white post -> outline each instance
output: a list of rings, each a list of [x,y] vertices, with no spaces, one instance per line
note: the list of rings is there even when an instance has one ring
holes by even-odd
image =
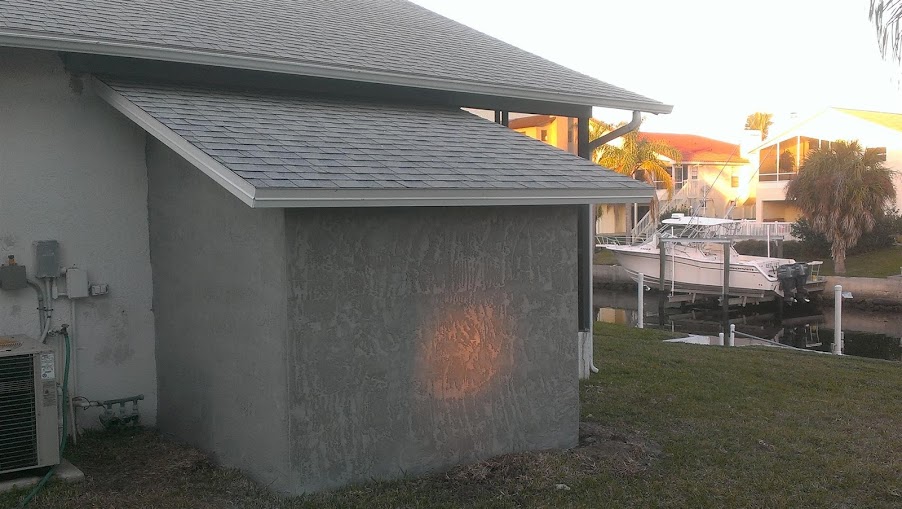
[[[639,272],[638,277],[638,328],[644,328],[644,274]]]
[[[835,285],[834,290],[834,334],[833,353],[837,355],[842,355],[842,285]]]
[[[767,239],[767,257],[770,258],[771,256],[771,246],[770,241],[771,243],[770,234],[770,229],[766,223],[765,222],[765,227]]]
[[[731,346],[729,347],[735,346],[735,324],[730,324],[730,331],[729,338],[727,346]]]
[[[717,345],[719,346],[723,346],[724,344],[724,333],[722,332],[720,332],[718,336],[718,341]]]

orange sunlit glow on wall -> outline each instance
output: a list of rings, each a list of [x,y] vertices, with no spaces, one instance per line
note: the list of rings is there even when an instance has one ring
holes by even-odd
[[[507,320],[501,316],[493,306],[484,304],[465,306],[450,306],[424,325],[421,331],[416,363],[416,381],[432,398],[441,400],[458,399],[479,394],[498,382],[499,377],[510,369],[512,342],[512,332]]]

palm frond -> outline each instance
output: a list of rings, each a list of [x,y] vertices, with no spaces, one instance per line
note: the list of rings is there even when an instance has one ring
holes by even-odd
[[[902,0],[870,0],[869,20],[873,22],[876,30],[878,46],[883,57],[902,62]]]

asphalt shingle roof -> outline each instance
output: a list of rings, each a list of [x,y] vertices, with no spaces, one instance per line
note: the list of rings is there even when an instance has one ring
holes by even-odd
[[[199,54],[240,59],[264,70],[271,65],[287,73],[296,65],[297,73],[333,77],[330,73],[338,71],[358,77],[358,81],[380,81],[398,85],[397,79],[423,80],[423,86],[433,88],[481,93],[495,91],[494,95],[524,91],[550,101],[634,109],[655,112],[669,112],[669,106],[561,66],[403,0],[0,0],[0,44],[17,44],[61,50],[196,62]]]
[[[142,84],[105,79],[110,88],[256,188],[320,189],[526,189],[541,190],[568,189],[646,191],[648,186],[460,109],[375,103],[322,98],[194,88],[172,85]]]

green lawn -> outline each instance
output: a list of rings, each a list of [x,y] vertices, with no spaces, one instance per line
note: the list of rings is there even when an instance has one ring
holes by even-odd
[[[70,455],[85,470],[89,481],[78,485],[52,485],[32,506],[38,508],[257,508],[358,507],[362,508],[465,507],[682,507],[902,508],[902,364],[766,348],[721,348],[659,342],[670,334],[601,323],[596,330],[596,363],[602,371],[581,385],[583,431],[582,446],[573,450],[507,456],[425,478],[368,484],[318,496],[287,500],[276,499],[234,471],[212,467],[200,453],[175,445],[149,430],[113,435],[91,434]],[[12,505],[15,496],[0,496],[0,508]]]
[[[900,267],[902,267],[902,246],[894,246],[885,249],[863,254],[848,256],[846,262],[846,276],[855,277],[883,277],[900,274]],[[833,261],[825,258],[821,275],[834,275]]]

